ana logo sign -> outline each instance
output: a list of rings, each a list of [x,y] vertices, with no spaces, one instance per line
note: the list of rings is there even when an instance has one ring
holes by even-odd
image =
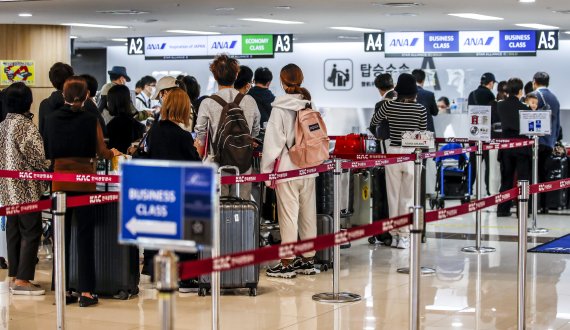
[[[212,43],[211,49],[234,49],[237,43],[237,40],[232,40],[234,41],[216,41]]]
[[[409,39],[393,39],[390,43],[390,47],[412,47],[416,46],[419,40],[419,38],[413,38]]]
[[[152,44],[148,44],[146,48],[148,50],[162,50],[166,48],[166,43],[154,43]]]
[[[469,38],[465,39],[464,44],[466,46],[488,46],[492,44],[494,37],[490,37],[486,38]]]

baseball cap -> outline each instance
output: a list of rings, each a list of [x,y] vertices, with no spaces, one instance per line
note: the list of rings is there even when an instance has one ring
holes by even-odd
[[[172,88],[179,87],[175,78],[170,76],[166,76],[157,81],[156,88],[154,95],[153,94],[152,99],[158,99],[158,98],[160,91],[165,90]]]
[[[485,85],[491,82],[497,82],[494,74],[489,72],[485,73],[481,76],[481,84],[483,84]]]

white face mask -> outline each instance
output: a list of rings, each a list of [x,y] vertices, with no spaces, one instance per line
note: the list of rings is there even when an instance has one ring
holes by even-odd
[[[156,91],[156,87],[150,86],[150,90],[149,94],[150,96],[154,95]]]

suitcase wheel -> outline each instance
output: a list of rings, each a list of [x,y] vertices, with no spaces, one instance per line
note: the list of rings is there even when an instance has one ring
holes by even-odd
[[[249,296],[255,297],[256,295],[257,297],[257,288],[249,288]]]
[[[198,295],[202,297],[205,297],[207,294],[207,288],[203,287],[200,287],[198,291]]]
[[[130,296],[131,295],[127,292],[123,290],[121,290],[115,295],[114,296],[115,299],[124,300],[128,300]]]
[[[469,203],[471,199],[470,197],[465,197],[461,199],[461,202],[462,204]]]
[[[376,238],[377,237],[371,236],[373,237],[369,237],[368,240],[369,244],[374,245],[377,243]]]
[[[327,264],[322,264],[320,267],[320,271],[323,272],[324,272],[328,271],[329,267]]]
[[[438,208],[440,209],[444,209],[445,207],[445,201],[442,199],[441,198],[438,202]]]

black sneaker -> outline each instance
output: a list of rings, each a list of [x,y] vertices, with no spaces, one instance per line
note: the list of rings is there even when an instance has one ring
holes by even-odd
[[[296,273],[292,266],[292,264],[287,265],[289,266],[284,266],[281,261],[278,264],[274,266],[267,269],[266,271],[266,275],[270,277],[287,278],[294,278],[296,277]]]
[[[314,258],[307,261],[303,261],[303,258],[299,257],[297,258],[296,258],[292,264],[292,267],[296,274],[309,275],[316,275],[317,273],[314,262]]]
[[[179,281],[179,286],[178,291],[181,293],[186,293],[197,292],[199,287],[198,279],[196,278],[192,278],[194,279],[187,280],[183,280]]]

